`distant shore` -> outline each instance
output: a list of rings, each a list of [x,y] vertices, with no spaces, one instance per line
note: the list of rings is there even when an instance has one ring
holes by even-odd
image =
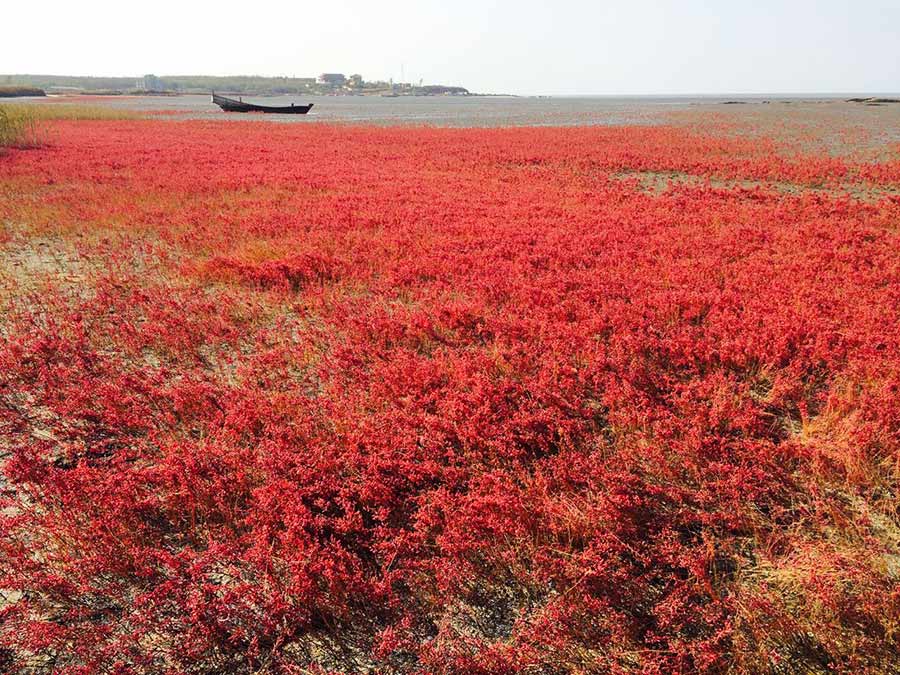
[[[325,96],[371,96],[390,97],[415,96],[468,96],[473,95],[467,88],[455,85],[383,81],[366,81],[359,75],[323,74],[318,77],[204,76],[163,76],[121,77],[67,76],[36,74],[0,74],[0,82],[4,82],[9,89],[39,88],[49,94],[104,95],[112,96],[145,95],[208,94],[212,91],[250,96],[316,95]]]

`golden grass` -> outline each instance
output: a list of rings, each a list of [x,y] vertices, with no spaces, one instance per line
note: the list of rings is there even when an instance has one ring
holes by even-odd
[[[139,119],[143,116],[137,112],[94,105],[70,104],[49,105],[43,104],[4,103],[0,105],[0,148],[9,147],[35,147],[41,145],[43,136],[41,123],[48,121],[61,120],[106,120]]]
[[[0,104],[0,111],[4,111],[7,115],[26,117],[36,121],[51,120],[104,120],[139,119],[144,116],[135,111],[121,109],[98,105],[74,104],[63,103],[50,105],[42,104],[12,103],[14,104]]]
[[[14,147],[33,146],[38,144],[36,120],[24,106],[12,106],[0,105],[0,148],[7,147]]]

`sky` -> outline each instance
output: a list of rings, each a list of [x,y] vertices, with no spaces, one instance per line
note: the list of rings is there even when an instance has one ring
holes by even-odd
[[[272,0],[153,0],[47,0],[11,3],[2,11],[7,27],[0,42],[0,72],[78,75],[260,75],[315,76],[322,72],[361,73],[366,80],[390,79],[464,86],[476,92],[561,95],[624,95],[655,94],[900,92],[900,0],[548,0],[381,0],[276,1]]]

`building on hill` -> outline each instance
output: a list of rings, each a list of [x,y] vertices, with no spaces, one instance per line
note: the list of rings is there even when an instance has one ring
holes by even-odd
[[[347,81],[345,74],[335,73],[323,73],[318,78],[318,83],[335,87],[340,87],[345,85]]]

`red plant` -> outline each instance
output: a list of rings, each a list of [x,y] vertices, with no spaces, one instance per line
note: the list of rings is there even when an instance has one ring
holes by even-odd
[[[39,151],[13,151],[0,160],[4,316],[0,320],[0,450],[5,454],[0,522],[0,657],[8,671],[77,673],[350,672],[442,673],[585,672],[893,672],[900,619],[897,480],[900,463],[900,204],[896,163],[869,164],[814,155],[785,155],[771,142],[696,133],[673,127],[459,130],[151,121],[58,123],[52,143]]]

